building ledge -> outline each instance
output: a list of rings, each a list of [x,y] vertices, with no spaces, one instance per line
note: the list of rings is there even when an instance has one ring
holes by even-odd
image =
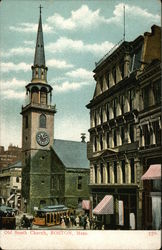
[[[56,113],[56,105],[50,105],[35,103],[31,103],[25,106],[22,106],[22,109],[21,114],[25,111],[29,109],[36,109],[45,110],[51,112]]]

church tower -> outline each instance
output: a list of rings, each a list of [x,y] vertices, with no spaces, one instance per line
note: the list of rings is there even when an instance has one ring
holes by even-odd
[[[47,74],[48,68],[46,67],[45,58],[43,35],[42,23],[41,10],[42,7],[40,5],[40,13],[34,59],[34,63],[32,67],[32,79],[30,83],[26,86],[26,101],[25,106],[22,106],[22,152],[23,156],[22,187],[22,204],[26,212],[32,213],[35,207],[39,207],[50,204],[50,190],[51,180],[50,175],[51,171],[50,152],[50,147],[53,143],[54,135],[54,115],[56,112],[55,106],[51,106],[52,98],[52,88],[47,82]]]

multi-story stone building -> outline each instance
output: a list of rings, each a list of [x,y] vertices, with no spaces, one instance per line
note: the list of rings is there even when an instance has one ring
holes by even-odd
[[[21,174],[22,168],[21,161],[19,161],[17,162],[9,165],[9,166],[2,169],[0,175],[0,195],[3,199],[4,203],[7,205],[9,205],[14,208],[21,208]]]
[[[8,166],[8,165],[13,163],[21,159],[21,148],[17,147],[19,146],[13,146],[12,144],[8,146],[8,150],[5,150],[3,146],[0,146],[0,172],[1,170],[1,169]]]
[[[107,195],[111,195],[114,199],[110,199],[114,208],[113,215],[106,215],[102,218],[104,225],[109,224],[110,227],[116,227],[116,225],[122,225],[128,230],[130,227],[138,229],[142,228],[142,204],[143,184],[141,177],[145,167],[142,160],[146,151],[142,151],[141,133],[144,133],[144,127],[146,123],[152,123],[152,129],[154,126],[154,131],[159,131],[160,117],[160,106],[154,105],[153,110],[143,109],[141,98],[145,98],[144,102],[148,99],[152,100],[151,92],[148,98],[146,92],[150,90],[145,85],[151,85],[151,91],[155,90],[155,95],[161,95],[158,91],[159,85],[158,81],[160,72],[159,67],[156,63],[152,63],[155,59],[160,60],[160,27],[153,25],[151,33],[147,32],[142,36],[137,37],[134,41],[130,42],[124,41],[111,51],[102,59],[96,65],[94,77],[96,81],[96,86],[93,98],[87,106],[90,111],[90,141],[88,147],[88,157],[90,161],[90,178],[91,200],[93,210],[97,204],[104,206],[103,198]],[[159,161],[159,152],[155,152],[159,145],[155,142],[155,138],[153,135],[150,140],[154,140],[154,154],[153,161]],[[151,70],[157,72],[152,75],[151,81]],[[151,149],[148,155],[153,154]],[[146,135],[144,139],[149,140]],[[96,213],[102,215],[101,211]],[[149,129],[147,125],[145,130]]]

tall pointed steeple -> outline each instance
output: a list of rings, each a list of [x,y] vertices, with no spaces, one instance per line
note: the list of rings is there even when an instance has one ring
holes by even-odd
[[[32,82],[37,82],[46,83],[47,81],[47,71],[48,69],[45,64],[45,54],[44,49],[43,32],[42,24],[41,9],[41,4],[40,7],[40,14],[38,27],[37,36],[35,51],[34,61],[34,65],[32,67]]]

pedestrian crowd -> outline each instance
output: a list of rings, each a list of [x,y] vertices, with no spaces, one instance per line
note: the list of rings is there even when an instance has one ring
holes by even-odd
[[[69,215],[71,216],[61,216],[60,221],[60,225],[61,223],[62,228],[68,229],[69,228],[73,228],[74,226],[74,229],[79,228],[81,229],[82,227],[84,230],[89,229],[96,229],[96,223],[95,218],[91,218],[87,216],[89,215],[77,215],[77,216],[73,214]]]

